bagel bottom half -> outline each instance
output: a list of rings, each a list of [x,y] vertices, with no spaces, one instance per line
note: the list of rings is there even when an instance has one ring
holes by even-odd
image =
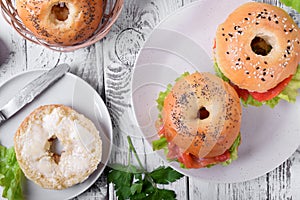
[[[102,142],[98,131],[92,121],[77,112],[71,108],[63,105],[45,105],[36,109],[22,122],[15,135],[14,140],[14,146],[18,162],[26,177],[44,188],[51,189],[62,189],[70,187],[87,179],[91,173],[95,171],[101,159],[102,153]],[[59,143],[62,148],[58,153],[52,145]]]
[[[176,81],[173,86],[170,85],[166,92],[161,92],[157,100],[158,108],[161,113],[158,120],[157,127],[160,139],[153,142],[153,149],[155,150],[167,147],[168,151],[167,156],[168,159],[179,161],[185,168],[198,168],[211,166],[218,163],[229,164],[233,160],[237,158],[237,149],[240,143],[240,130],[242,110],[239,98],[235,90],[229,84],[218,77],[209,73],[202,73],[196,72],[192,74],[186,73]]]

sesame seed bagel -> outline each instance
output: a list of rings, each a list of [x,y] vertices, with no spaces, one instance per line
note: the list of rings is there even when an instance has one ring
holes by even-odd
[[[241,106],[238,95],[235,91],[229,84],[218,77],[209,73],[202,73],[196,72],[183,78],[176,82],[171,91],[166,97],[164,101],[164,106],[162,112],[162,119],[165,132],[165,137],[180,148],[182,152],[188,152],[199,158],[219,156],[229,149],[239,134],[241,121]]]
[[[86,179],[96,170],[98,165],[101,160],[102,152],[102,142],[98,132],[94,124],[88,119],[74,110],[64,105],[45,105],[34,110],[22,123],[15,134],[14,141],[14,146],[18,162],[26,177],[42,187],[49,189],[62,189],[67,188],[82,182]],[[56,139],[62,147],[62,151],[59,154],[53,150],[53,144]]]
[[[27,1],[29,0],[16,0],[16,6],[18,14],[26,27],[36,35],[36,37],[42,39],[51,44],[58,44],[67,46],[82,42],[91,36],[95,31],[97,29],[103,14],[103,0],[49,0],[45,1],[35,0]]]
[[[219,25],[216,34],[216,41],[215,58],[219,68],[231,81],[240,88],[250,91],[265,92],[273,88],[285,79],[296,72],[297,66],[300,61],[300,43],[299,28],[290,16],[283,9],[269,4],[253,2],[249,2],[239,7],[229,15],[225,22]]]

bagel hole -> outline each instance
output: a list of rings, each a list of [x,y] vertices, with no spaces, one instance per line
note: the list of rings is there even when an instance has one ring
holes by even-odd
[[[68,19],[69,11],[69,10],[65,3],[63,2],[59,2],[59,3],[53,6],[51,10],[51,14],[55,17],[54,18],[60,21],[64,21]]]
[[[57,137],[53,137],[48,140],[50,143],[50,148],[49,150],[52,155],[53,153],[53,158],[56,164],[58,164],[60,160],[60,157],[63,151],[63,147],[59,140],[58,141]]]
[[[201,107],[198,112],[197,118],[199,118],[201,120],[208,118],[210,113],[209,112],[205,107]]]
[[[252,50],[255,54],[265,56],[269,54],[272,49],[272,47],[268,41],[262,37],[256,36],[251,42],[251,46]]]

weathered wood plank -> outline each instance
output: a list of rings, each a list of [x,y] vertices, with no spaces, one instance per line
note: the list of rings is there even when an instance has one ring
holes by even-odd
[[[293,155],[290,160],[291,160],[292,164],[290,170],[290,175],[291,189],[292,199],[300,199],[300,179],[299,181],[300,173],[300,148],[298,148],[296,152]]]
[[[23,71],[27,68],[25,41],[7,24],[2,16],[0,16],[0,22],[1,26],[0,35],[0,52],[1,50],[0,57],[0,84],[4,81],[8,79],[15,74]]]
[[[105,56],[104,62],[105,70],[104,74],[105,86],[105,93],[106,99],[114,124],[114,144],[113,153],[110,162],[127,163],[127,143],[126,136],[130,135],[144,165],[149,171],[163,163],[154,153],[143,138],[133,118],[133,114],[130,101],[131,97],[130,83],[133,71],[133,67],[139,51],[142,47],[145,41],[155,26],[166,16],[183,5],[181,0],[149,1],[143,0],[139,1],[129,0],[125,2],[123,12],[111,31],[107,36],[104,42]],[[185,183],[185,178],[178,183],[171,186],[176,190],[179,199],[186,199],[186,194]],[[114,199],[114,196],[110,196],[110,199]],[[113,191],[110,187],[109,191]]]

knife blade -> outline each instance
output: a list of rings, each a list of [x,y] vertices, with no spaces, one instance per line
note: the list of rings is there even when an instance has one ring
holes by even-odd
[[[5,121],[11,117],[27,104],[31,102],[34,98],[40,94],[51,85],[57,81],[60,78],[68,71],[69,71],[70,67],[68,64],[61,64],[54,67],[41,75],[29,83],[24,87],[13,97],[1,108],[0,109],[0,125]]]

